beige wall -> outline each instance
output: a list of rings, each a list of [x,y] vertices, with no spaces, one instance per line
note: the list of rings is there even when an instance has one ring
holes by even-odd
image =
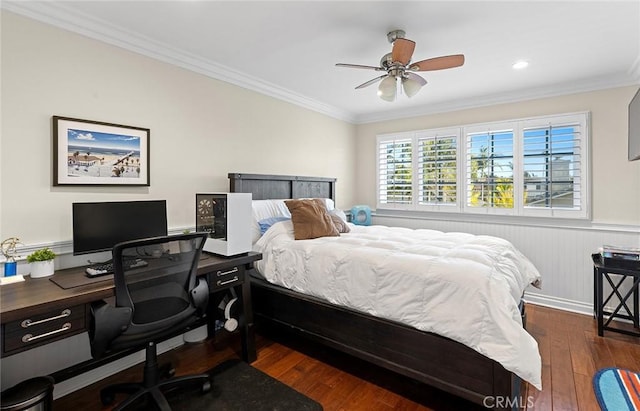
[[[338,207],[348,208],[355,203],[375,204],[375,173],[374,152],[375,134],[578,111],[591,111],[592,149],[592,211],[594,223],[640,226],[640,162],[626,161],[627,105],[636,88],[627,87],[355,126],[303,108],[28,19],[2,10],[2,123],[0,139],[0,238],[18,235],[27,244],[67,241],[71,239],[71,202],[143,199],[168,199],[170,229],[193,225],[193,200],[195,192],[227,190],[227,172],[247,172],[314,175],[338,177]],[[52,187],[51,115],[61,115],[151,128],[151,186],[147,188],[123,187]]]
[[[71,203],[75,201],[92,201],[158,199],[167,199],[169,229],[194,225],[195,192],[227,191],[227,172],[244,172],[324,176],[338,178],[337,205],[347,208],[355,201],[352,190],[354,172],[355,126],[297,106],[179,68],[7,12],[2,10],[2,72],[2,119],[0,147],[0,238],[18,235],[27,245],[71,240]],[[52,187],[52,150],[51,115],[57,115],[150,128],[151,187]]]
[[[640,226],[640,161],[627,162],[627,154],[628,104],[638,87],[623,87],[613,89],[478,108],[446,113],[421,116],[412,118],[359,125],[357,129],[357,145],[359,149],[357,155],[357,198],[364,203],[375,206],[375,183],[375,143],[377,134],[461,125],[482,122],[523,118],[553,114],[587,111],[591,112],[592,202],[592,215],[594,223]]]

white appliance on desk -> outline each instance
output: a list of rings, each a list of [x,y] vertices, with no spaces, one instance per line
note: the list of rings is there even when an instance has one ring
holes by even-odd
[[[196,198],[196,230],[210,233],[203,248],[204,251],[224,256],[231,256],[249,252],[252,248],[251,233],[252,209],[251,205],[252,193],[197,193]]]

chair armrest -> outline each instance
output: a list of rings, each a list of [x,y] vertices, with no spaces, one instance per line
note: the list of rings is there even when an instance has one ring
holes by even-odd
[[[209,290],[208,283],[203,279],[198,279],[198,283],[191,292],[191,299],[194,306],[200,310],[200,312],[204,312],[208,303],[209,295]]]
[[[132,315],[132,309],[128,307],[115,307],[106,303],[105,301],[91,303],[91,313],[92,319],[89,333],[92,357],[97,358],[102,356],[107,350],[111,342],[129,328]]]

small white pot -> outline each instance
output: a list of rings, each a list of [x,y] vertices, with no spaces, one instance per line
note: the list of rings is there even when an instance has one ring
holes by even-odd
[[[179,248],[181,253],[185,253],[193,251],[193,242],[190,240],[180,240],[179,243]]]
[[[54,274],[54,260],[41,261],[38,261],[30,263],[31,270],[30,274],[31,278],[39,278],[46,277],[50,276]]]

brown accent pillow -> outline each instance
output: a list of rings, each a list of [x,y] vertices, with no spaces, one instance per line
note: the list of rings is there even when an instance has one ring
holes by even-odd
[[[330,213],[330,216],[334,225],[339,232],[340,233],[349,233],[350,229],[347,223],[341,218],[337,215]]]
[[[327,236],[339,236],[339,231],[335,226],[328,212],[324,201],[320,199],[304,199],[300,200],[287,200],[285,203],[291,214],[292,221],[294,228],[294,238],[297,240],[317,238]]]

